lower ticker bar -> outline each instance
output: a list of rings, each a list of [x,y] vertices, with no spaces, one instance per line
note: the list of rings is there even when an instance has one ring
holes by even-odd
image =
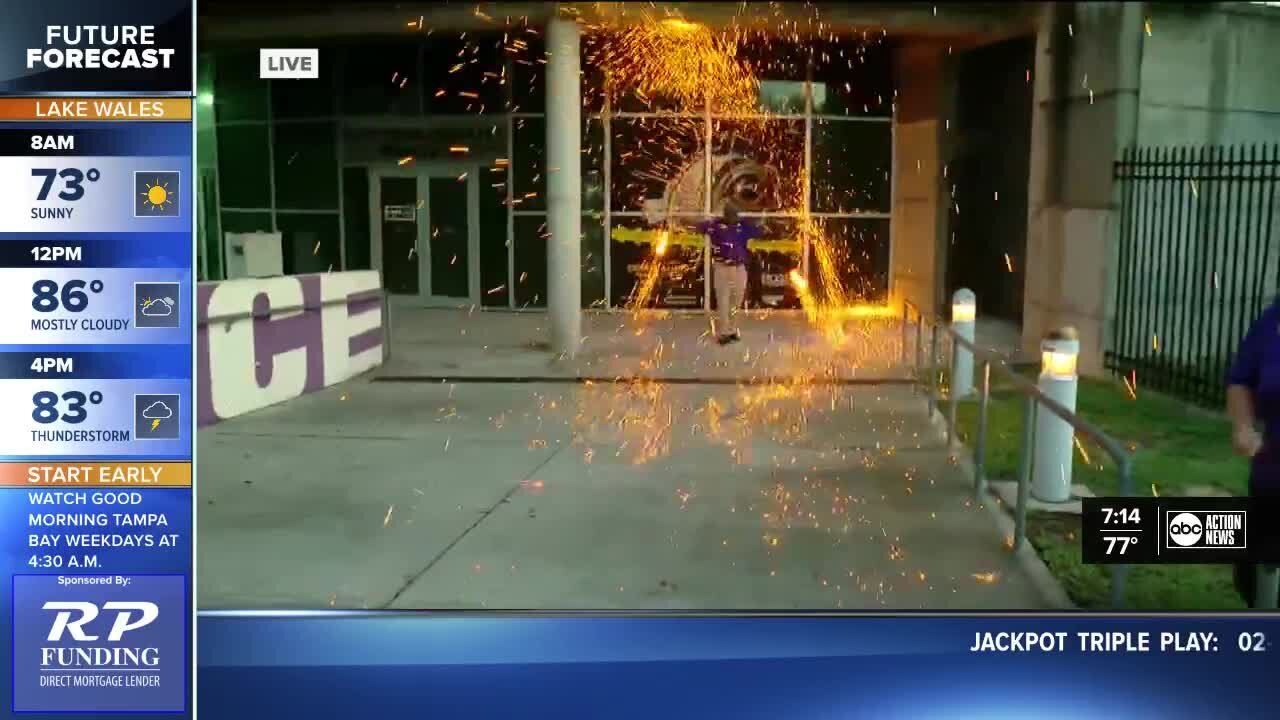
[[[191,462],[95,462],[75,463],[69,462],[35,463],[7,462],[0,464],[0,487],[81,487],[100,486],[117,487],[121,486],[138,487],[190,487],[192,479]]]

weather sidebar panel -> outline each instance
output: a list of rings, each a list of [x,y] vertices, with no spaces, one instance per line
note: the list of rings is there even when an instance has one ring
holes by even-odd
[[[7,578],[0,588],[0,687],[0,716],[55,713],[190,714],[193,694],[193,342],[193,46],[190,2],[27,3],[10,11],[0,32],[0,356],[0,564]]]

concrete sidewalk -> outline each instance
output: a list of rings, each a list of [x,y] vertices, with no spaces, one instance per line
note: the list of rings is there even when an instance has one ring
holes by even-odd
[[[1009,553],[988,512],[971,501],[969,485],[924,415],[924,403],[903,385],[852,386],[546,382],[519,383],[415,381],[433,375],[520,375],[520,363],[547,365],[530,350],[503,364],[482,348],[489,343],[518,347],[542,319],[515,315],[507,332],[483,322],[488,335],[459,342],[397,336],[392,365],[381,371],[399,382],[362,379],[214,426],[199,433],[199,603],[201,608],[349,608],[990,609],[1045,608],[1047,601]],[[765,340],[763,324],[749,327],[742,346],[699,348],[705,360],[691,360],[682,326],[637,335],[591,357],[623,371],[675,342],[669,366],[658,356],[655,377],[701,372],[727,379],[803,370]],[[835,371],[855,378],[867,368],[852,362]],[[819,347],[801,337],[791,347]],[[559,368],[565,379],[582,368]]]
[[[391,315],[393,354],[379,374],[390,377],[442,377],[599,378],[634,377],[718,380],[822,375],[836,379],[904,377],[901,366],[902,328],[895,318],[851,320],[843,324],[844,337],[838,344],[811,330],[801,312],[755,311],[744,313],[741,324],[743,342],[727,348],[715,344],[707,318],[701,314],[649,311],[638,317],[626,312],[585,312],[581,347],[573,359],[562,359],[546,347],[548,319],[541,313],[491,312],[395,307]]]

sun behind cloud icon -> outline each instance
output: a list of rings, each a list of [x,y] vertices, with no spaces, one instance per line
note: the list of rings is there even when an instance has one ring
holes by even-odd
[[[174,302],[172,298],[162,298],[154,300],[147,299],[142,302],[141,307],[141,312],[144,316],[153,317],[165,317],[171,315],[173,311]]]
[[[167,419],[172,417],[173,413],[172,409],[166,404],[160,401],[156,401],[146,407],[142,413],[142,417],[146,419]]]

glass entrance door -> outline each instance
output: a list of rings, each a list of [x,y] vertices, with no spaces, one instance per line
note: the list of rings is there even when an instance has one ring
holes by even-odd
[[[471,226],[469,219],[468,183],[453,177],[429,177],[427,179],[427,208],[430,254],[429,258],[431,294],[436,297],[466,300],[470,299],[469,276],[469,253]]]
[[[377,204],[381,232],[383,281],[385,289],[392,294],[417,296],[420,292],[420,278],[418,250],[417,177],[383,177],[378,178],[377,186],[380,191],[380,200]]]
[[[477,174],[460,165],[376,171],[371,185],[372,207],[378,219],[375,247],[387,290],[393,294],[414,297],[424,305],[461,306],[479,303],[479,219]]]

